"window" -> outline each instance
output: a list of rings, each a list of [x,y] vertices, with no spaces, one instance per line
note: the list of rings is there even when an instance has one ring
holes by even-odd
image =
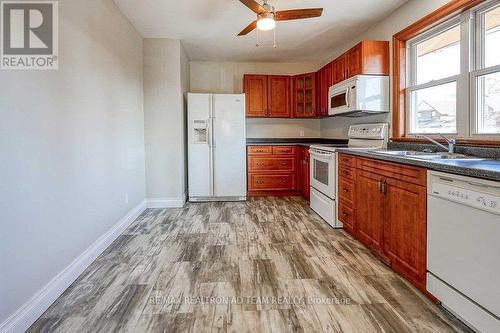
[[[453,20],[450,24],[440,27],[420,36],[409,43],[410,66],[408,94],[409,108],[409,133],[413,134],[422,133],[428,134],[439,133],[457,134],[457,83],[461,65],[461,44],[460,25],[458,20]]]
[[[477,10],[476,19],[476,49],[477,59],[475,69],[472,74],[473,79],[471,98],[474,102],[473,109],[475,113],[473,117],[473,133],[481,135],[494,134],[500,134],[500,1],[490,2],[484,9]]]
[[[500,0],[489,0],[476,7],[463,12],[405,41],[406,49],[406,106],[405,133],[410,136],[421,134],[447,134],[463,138],[480,137],[489,137],[500,138]]]

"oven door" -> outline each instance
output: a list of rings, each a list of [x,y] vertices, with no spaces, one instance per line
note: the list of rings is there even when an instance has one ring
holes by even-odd
[[[326,153],[319,151],[311,149],[310,154],[311,164],[310,162],[311,173],[310,171],[311,176],[310,183],[311,181],[311,186],[333,200],[335,199],[335,188],[336,184],[335,169],[335,153]]]

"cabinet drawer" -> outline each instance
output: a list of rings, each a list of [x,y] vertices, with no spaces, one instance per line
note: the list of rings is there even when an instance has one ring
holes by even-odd
[[[338,219],[344,224],[344,228],[348,231],[352,232],[354,228],[354,224],[355,220],[354,211],[347,203],[341,200],[339,201],[338,214],[339,214]]]
[[[295,158],[291,157],[275,158],[277,157],[263,157],[249,156],[248,161],[248,172],[265,172],[269,171],[284,172],[293,172],[295,169]]]
[[[273,145],[272,150],[273,155],[294,155],[295,153],[295,147],[291,146],[274,146]]]
[[[271,155],[272,153],[272,146],[249,146],[248,149],[248,155]]]
[[[294,174],[275,175],[273,174],[249,174],[249,186],[251,191],[262,190],[295,190],[295,183]]]
[[[356,174],[355,169],[354,167],[350,167],[342,164],[339,164],[338,172],[340,177],[343,177],[353,181],[357,180],[356,179]]]
[[[344,154],[339,154],[339,162],[338,160],[339,166],[355,167],[356,163],[355,164],[356,158],[353,156],[352,156]]]
[[[397,163],[388,162],[372,159],[362,158],[358,158],[356,163],[358,169],[386,177],[404,181],[415,185],[426,186],[427,173],[426,169]]]
[[[355,187],[354,183],[342,177],[339,177],[338,189],[338,193],[339,197],[341,200],[345,200],[351,203],[353,203],[355,198]]]

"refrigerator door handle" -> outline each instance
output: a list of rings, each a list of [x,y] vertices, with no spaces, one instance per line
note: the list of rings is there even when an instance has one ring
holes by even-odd
[[[210,195],[213,196],[215,195],[215,165],[214,167],[215,159],[215,144],[214,146],[215,130],[214,123],[213,119],[215,111],[215,99],[214,95],[210,95],[210,100],[209,121],[208,119],[210,129],[209,138],[210,136],[209,152],[210,166],[209,164],[210,180]]]
[[[209,147],[213,146],[212,145],[212,132],[211,119],[209,119],[206,121],[207,133],[207,142]]]
[[[211,136],[212,134],[211,140],[211,144],[215,149],[216,145],[216,143],[215,124],[216,120],[214,116],[212,119],[211,117],[211,126],[213,130],[212,131]]]

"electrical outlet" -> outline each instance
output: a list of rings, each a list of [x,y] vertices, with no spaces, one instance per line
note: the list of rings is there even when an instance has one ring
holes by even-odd
[[[300,131],[299,133],[300,137],[304,137],[305,136],[305,132],[304,131]]]
[[[126,193],[124,199],[125,204],[128,205],[129,203],[129,197],[128,193]]]

